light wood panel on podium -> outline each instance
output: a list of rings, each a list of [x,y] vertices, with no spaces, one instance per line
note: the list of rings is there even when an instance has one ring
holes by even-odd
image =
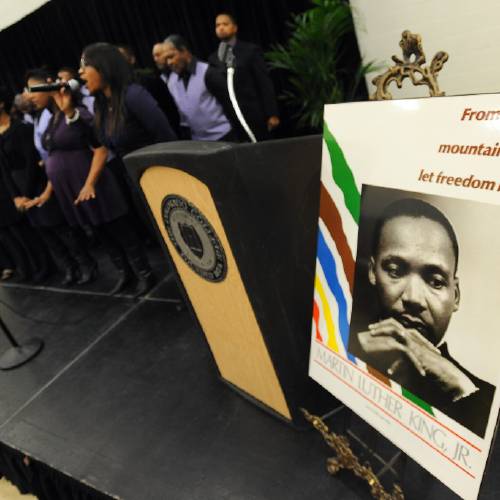
[[[196,314],[205,334],[219,369],[223,378],[254,397],[287,419],[292,418],[276,373],[242,280],[230,246],[210,191],[206,185],[191,175],[174,168],[162,166],[154,166],[147,169],[141,177],[140,184]],[[197,207],[215,229],[225,251],[227,260],[227,277],[221,282],[211,282],[203,278],[192,270],[180,256],[169,238],[162,219],[162,203],[165,197],[170,194],[180,195]]]

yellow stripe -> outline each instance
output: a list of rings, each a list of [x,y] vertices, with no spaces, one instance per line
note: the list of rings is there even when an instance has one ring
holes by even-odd
[[[335,327],[332,319],[331,312],[326,295],[318,275],[316,275],[315,280],[315,290],[317,291],[322,303],[322,308],[326,323],[328,332],[328,337],[327,346],[336,352],[339,352],[339,350],[335,334]]]

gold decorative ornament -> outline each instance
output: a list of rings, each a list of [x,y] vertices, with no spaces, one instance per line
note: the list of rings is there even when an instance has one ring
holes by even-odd
[[[387,493],[369,464],[361,465],[358,458],[352,451],[348,440],[346,436],[336,434],[330,431],[327,426],[320,417],[310,414],[307,410],[302,409],[305,418],[314,428],[320,432],[328,446],[336,452],[336,457],[327,458],[327,469],[330,474],[334,475],[343,469],[351,470],[357,476],[365,480],[369,485],[372,497],[377,500],[404,500],[404,495],[399,485],[394,485],[392,494]]]
[[[414,86],[426,85],[429,89],[430,96],[443,96],[445,93],[439,89],[437,78],[439,72],[448,59],[448,54],[443,51],[438,51],[428,66],[424,66],[426,59],[422,46],[422,40],[420,34],[414,34],[407,30],[403,31],[401,40],[399,44],[403,53],[403,60],[393,54],[392,59],[396,64],[388,69],[386,72],[374,78],[372,82],[376,87],[376,91],[370,96],[370,100],[389,100],[393,98],[387,88],[392,82],[396,82],[397,87],[401,88],[404,79],[409,78]]]

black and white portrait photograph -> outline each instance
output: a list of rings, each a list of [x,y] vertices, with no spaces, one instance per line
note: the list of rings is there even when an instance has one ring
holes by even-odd
[[[498,363],[495,357],[499,343],[497,321],[500,304],[500,240],[495,229],[500,218],[499,206],[446,197],[364,185],[362,194],[349,346],[351,353],[416,396],[479,436],[484,437],[498,377]]]

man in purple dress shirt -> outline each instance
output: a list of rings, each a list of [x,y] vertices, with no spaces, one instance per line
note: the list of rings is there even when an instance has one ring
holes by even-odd
[[[193,140],[205,140],[209,141],[228,140],[233,140],[232,128],[220,104],[208,90],[205,81],[208,64],[197,60],[190,51],[185,40],[179,35],[170,35],[165,41],[165,60],[172,72],[168,78],[168,86],[171,94],[178,108],[181,119],[181,126],[188,127]]]

